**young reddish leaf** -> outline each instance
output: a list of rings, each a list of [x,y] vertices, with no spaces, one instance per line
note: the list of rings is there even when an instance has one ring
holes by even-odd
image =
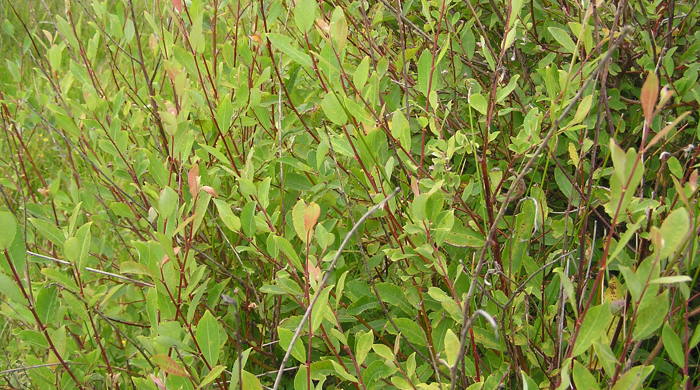
[[[182,11],[183,7],[182,0],[172,0],[172,3],[175,10],[179,13]]]
[[[215,198],[219,195],[217,193],[212,187],[208,186],[202,186],[200,189],[206,192],[210,195]]]
[[[199,192],[200,187],[199,186],[199,168],[197,163],[188,171],[188,180],[189,190],[192,197],[195,198]]]
[[[182,377],[189,377],[187,371],[174,360],[168,356],[164,354],[157,354],[152,357],[155,362],[159,368],[169,374]]]
[[[158,388],[160,390],[166,390],[166,387],[164,383],[161,379],[156,376],[152,374],[149,375],[150,378]]]
[[[320,215],[320,207],[318,204],[311,202],[306,208],[304,215],[304,224],[307,235],[310,234],[314,227],[317,222]]]
[[[414,198],[419,196],[420,195],[420,191],[418,181],[415,176],[411,176],[411,181],[410,186],[412,191],[414,195]]]
[[[647,78],[642,87],[641,92],[640,99],[643,111],[644,116],[647,123],[651,123],[652,119],[653,119],[654,109],[658,96],[659,92],[659,82],[658,78],[654,72],[650,72]]]
[[[307,262],[307,266],[308,272],[311,278],[317,282],[320,280],[322,273],[321,274],[321,270],[316,264],[315,266],[310,258]]]

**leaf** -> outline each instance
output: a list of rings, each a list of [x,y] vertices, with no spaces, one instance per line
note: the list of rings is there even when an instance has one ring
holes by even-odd
[[[328,297],[331,287],[326,287],[324,290],[318,293],[318,297],[312,311],[310,321],[312,330],[315,332],[321,325],[326,312],[329,308],[328,303]]]
[[[210,366],[216,365],[218,361],[220,352],[223,348],[227,338],[226,334],[223,328],[216,318],[207,310],[198,323],[195,332],[195,337],[205,359]]]
[[[669,325],[667,322],[663,327],[662,332],[662,338],[665,349],[672,361],[679,367],[684,367],[685,361],[685,356],[680,338]]]
[[[288,36],[277,33],[269,33],[267,36],[273,46],[282,52],[292,60],[302,66],[308,68],[312,68],[312,62],[310,56],[296,47],[296,46]]]
[[[447,329],[447,332],[445,333],[444,342],[445,353],[448,365],[451,369],[456,363],[459,352],[460,342],[459,337],[454,333],[452,329]]]
[[[641,304],[640,304],[636,322],[633,331],[633,338],[638,341],[645,339],[653,335],[656,330],[663,324],[666,315],[669,309],[668,289],[661,294],[651,297],[644,297]]]
[[[398,318],[394,320],[394,321],[400,332],[409,342],[422,346],[426,346],[426,341],[425,334],[422,328],[414,321],[407,318]]]
[[[63,232],[59,229],[52,223],[45,220],[33,218],[29,218],[29,220],[33,226],[37,229],[42,236],[50,241],[54,244],[58,246],[62,246],[65,240]],[[2,227],[8,226],[3,221]]]
[[[590,373],[586,367],[577,361],[574,361],[573,374],[573,380],[577,390],[598,390],[599,388],[598,384],[595,377]]]
[[[172,4],[175,11],[179,13],[182,11],[183,7],[182,0],[172,0]]]
[[[341,126],[347,123],[348,118],[343,107],[340,102],[337,98],[333,93],[327,93],[323,99],[321,103],[321,107],[326,117],[330,120],[335,124]]]
[[[256,233],[257,231],[255,219],[255,202],[248,202],[243,208],[240,218],[244,234],[248,237],[252,238]]]
[[[297,0],[296,5],[294,9],[294,18],[296,26],[300,30],[305,33],[309,31],[313,26],[315,20],[318,13],[318,6],[316,0]]]
[[[292,221],[294,229],[297,235],[302,242],[307,243],[307,237],[305,225],[304,221],[307,205],[303,199],[299,199],[295,205],[292,210]]]
[[[566,52],[570,53],[574,53],[576,49],[576,45],[569,35],[566,31],[560,28],[556,27],[549,27],[548,30],[557,42],[564,48]]]
[[[91,241],[90,228],[92,223],[88,222],[79,228],[74,237],[71,237],[64,242],[64,253],[67,259],[74,263],[76,267],[81,268],[83,263],[89,252]]]
[[[605,334],[606,331],[612,318],[612,314],[609,307],[609,305],[606,301],[604,304],[592,307],[588,311],[582,323],[572,352],[571,357],[575,357],[579,355],[590,348],[593,343],[600,337]]]
[[[369,72],[370,58],[367,56],[365,56],[358,66],[353,74],[353,83],[358,90],[362,90],[362,89],[366,82],[368,77]]]
[[[16,220],[13,214],[9,212],[4,211],[0,213],[0,250],[4,250],[8,248],[12,243],[16,234],[17,228]]]
[[[640,102],[642,106],[643,114],[648,125],[650,125],[654,115],[654,110],[659,92],[659,82],[658,78],[654,72],[649,72],[647,77],[642,87],[640,95]]]
[[[572,121],[567,124],[567,126],[572,126],[579,123],[583,121],[590,110],[592,103],[593,99],[593,95],[588,95],[583,97],[578,105],[577,110]]]
[[[182,377],[190,377],[189,373],[177,362],[167,355],[163,354],[157,354],[152,356],[152,359],[160,369],[171,375]]]
[[[671,276],[661,277],[653,279],[650,283],[653,284],[672,284],[690,282],[693,280],[688,276],[682,275],[677,275],[675,276]]]
[[[178,198],[177,194],[171,187],[166,187],[161,190],[160,196],[158,201],[158,205],[159,213],[165,218],[169,218],[173,213],[177,207]]]
[[[345,17],[344,12],[342,7],[338,6],[335,9],[331,17],[330,30],[330,34],[331,38],[337,49],[338,53],[342,52],[346,44],[348,33],[348,25]]]
[[[261,390],[263,389],[262,385],[257,376],[249,372],[244,370],[242,373],[242,390]]]
[[[418,90],[425,96],[427,96],[430,82],[431,69],[432,61],[432,55],[429,49],[425,49],[421,54],[417,63],[418,67],[417,84]],[[435,90],[434,85],[431,85],[431,90]]]
[[[391,349],[387,346],[383,344],[374,344],[372,347],[373,351],[379,355],[381,357],[387,361],[392,362],[396,359],[395,358],[394,354]]]
[[[474,94],[469,95],[469,102],[470,106],[480,113],[480,114],[485,115],[487,111],[487,102],[484,96],[478,93]]]
[[[289,348],[294,333],[290,330],[282,327],[278,327],[279,344],[282,349],[286,352]],[[303,343],[300,338],[297,338],[294,345],[292,350],[291,355],[300,362],[305,363],[306,361],[306,356],[305,349]]]
[[[329,360],[331,363],[338,377],[351,382],[358,382],[357,378],[347,372],[347,370],[337,362],[334,360]]]
[[[312,201],[306,208],[304,215],[304,225],[306,233],[306,237],[310,237],[317,222],[320,215],[320,206]]]
[[[207,385],[212,382],[225,370],[225,366],[221,365],[216,365],[218,366],[212,367],[212,368],[208,374],[201,380],[198,386],[198,390],[203,388]]]
[[[675,120],[668,124],[651,139],[647,144],[644,149],[645,150],[649,149],[649,148],[657,143],[664,137],[672,130],[674,129],[677,124],[693,111],[686,111],[676,118]]]
[[[58,293],[58,289],[54,286],[44,286],[39,292],[36,297],[36,311],[43,325],[50,325],[51,321],[50,321],[56,313],[59,306]]]
[[[399,144],[409,153],[411,149],[411,135],[410,126],[408,121],[400,110],[394,112],[390,126],[392,136],[399,141]]]
[[[689,215],[686,209],[681,207],[681,208],[676,209],[669,214],[661,225],[660,232],[662,240],[662,247],[656,249],[660,249],[660,257],[664,259],[673,254],[680,246],[684,241],[690,229]]]
[[[199,182],[200,179],[199,174],[199,169],[198,164],[193,165],[188,172],[188,181],[189,191],[192,197],[192,198],[196,198],[199,192],[200,187]]]
[[[358,332],[356,335],[355,352],[355,356],[358,365],[361,365],[364,361],[372,347],[374,339],[373,331],[371,329],[366,332]]]
[[[496,102],[500,103],[502,101],[517,87],[517,82],[521,75],[517,74],[512,76],[506,86],[498,89],[496,96]]]
[[[233,213],[231,207],[225,201],[217,199],[213,199],[219,213],[219,216],[229,230],[236,232],[240,230],[241,226],[241,222],[238,216]]]
[[[615,384],[612,388],[612,390],[634,390],[643,388],[643,383],[646,378],[653,370],[655,366],[635,366],[626,372]]]

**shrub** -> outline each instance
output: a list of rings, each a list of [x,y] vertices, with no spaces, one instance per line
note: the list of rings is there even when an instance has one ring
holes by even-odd
[[[9,388],[260,389],[376,389],[615,388],[691,388],[698,380],[698,263],[698,79],[700,41],[697,3],[688,1],[448,1],[193,0],[4,2],[2,36],[4,72],[0,72],[1,157],[0,264],[0,377]]]

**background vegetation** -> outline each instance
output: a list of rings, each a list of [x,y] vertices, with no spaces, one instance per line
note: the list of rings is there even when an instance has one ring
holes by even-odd
[[[435,0],[232,0],[2,1],[1,13],[0,140],[0,386],[15,389],[313,389],[673,388],[693,388],[700,380],[698,356],[700,299],[698,169],[700,37],[697,1]]]

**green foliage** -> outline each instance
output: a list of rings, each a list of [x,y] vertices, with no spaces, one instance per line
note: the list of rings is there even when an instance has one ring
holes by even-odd
[[[698,181],[700,10],[692,1],[583,2],[534,0],[412,1],[221,0],[2,2],[0,44],[3,49],[0,77],[0,340],[0,381],[9,388],[64,389],[123,388],[152,389],[479,389],[512,388],[589,389],[680,388],[700,382]]]

